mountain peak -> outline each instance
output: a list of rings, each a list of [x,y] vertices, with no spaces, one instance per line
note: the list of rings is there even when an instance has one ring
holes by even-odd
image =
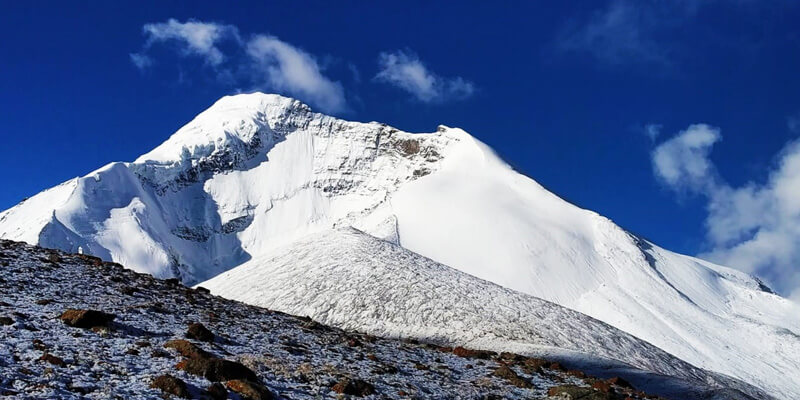
[[[203,113],[222,112],[233,109],[247,109],[259,111],[266,113],[273,111],[285,112],[291,110],[297,110],[305,112],[312,111],[309,106],[296,99],[277,94],[258,92],[251,92],[224,96],[218,100]]]
[[[298,100],[278,95],[255,92],[255,93],[224,96],[180,129],[163,143],[151,151],[139,157],[134,163],[141,164],[167,164],[172,165],[193,160],[200,160],[225,150],[242,150],[247,147],[262,144],[265,135],[274,134],[275,129],[291,121],[296,123],[298,119],[306,120],[313,117],[310,107]]]

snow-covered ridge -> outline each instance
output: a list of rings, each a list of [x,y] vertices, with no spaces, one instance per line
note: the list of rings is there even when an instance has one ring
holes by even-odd
[[[507,289],[445,266],[391,243],[380,240],[351,228],[316,233],[200,284],[220,296],[296,315],[307,315],[323,323],[386,337],[408,337],[448,344],[499,351],[507,351],[550,358],[571,354],[573,359],[611,369],[620,363],[641,370],[722,388],[737,389],[756,397],[764,397],[764,393],[735,380],[699,369],[672,356],[658,348],[580,313],[537,298]],[[649,376],[633,382],[639,387],[646,386]],[[687,396],[679,391],[670,395]]]
[[[460,129],[443,127],[432,133],[412,134],[378,123],[350,122],[315,113],[300,102],[280,96],[256,93],[225,97],[187,124],[160,146],[131,163],[114,163],[40,194],[0,214],[0,236],[75,252],[81,250],[159,277],[178,277],[188,284],[203,281],[321,231],[350,226],[470,275],[580,311],[651,343],[692,364],[739,378],[783,398],[800,398],[800,383],[792,377],[800,366],[800,306],[765,290],[758,280],[737,271],[667,251],[620,228],[607,218],[567,203],[531,179],[514,171],[486,146]]]

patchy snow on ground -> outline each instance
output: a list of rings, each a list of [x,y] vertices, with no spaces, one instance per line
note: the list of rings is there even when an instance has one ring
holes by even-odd
[[[213,296],[202,289],[190,289],[175,281],[162,281],[92,257],[66,254],[10,241],[0,242],[0,397],[19,399],[153,399],[166,394],[151,386],[157,376],[168,374],[184,382],[187,396],[194,398],[212,398],[208,389],[216,379],[207,373],[199,375],[186,365],[193,359],[223,359],[237,363],[256,375],[247,383],[270,391],[264,398],[304,399],[340,398],[338,390],[354,397],[377,398],[461,399],[548,398],[548,394],[573,393],[576,398],[590,393],[592,399],[643,398],[645,394],[628,387],[625,382],[588,377],[578,370],[568,370],[550,361],[507,353],[499,354],[386,338],[329,327],[305,317],[297,317]],[[115,315],[114,321],[90,328],[71,327],[58,318],[67,309],[89,309]],[[736,392],[721,390],[650,374],[651,385],[684,385],[690,394],[708,396],[703,398],[748,398]],[[211,337],[193,336],[179,353],[164,344],[189,337],[187,326],[199,322],[209,330]],[[337,384],[345,380],[362,383],[351,388]],[[219,376],[243,372],[232,369],[216,371]],[[231,390],[222,398],[243,399]],[[236,384],[229,380],[225,384],[233,389]],[[195,355],[184,353],[194,347]]]

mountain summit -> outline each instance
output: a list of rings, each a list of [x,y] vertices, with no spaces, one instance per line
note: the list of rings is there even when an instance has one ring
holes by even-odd
[[[320,298],[312,301],[289,272],[274,276],[262,272],[284,267],[287,254],[298,254],[294,268],[315,268],[307,262],[325,254],[312,252],[315,238],[333,253],[338,236],[342,247],[362,243],[334,233],[350,227],[387,245],[356,246],[380,252],[401,249],[415,255],[390,258],[399,264],[418,255],[471,276],[584,313],[640,338],[695,366],[735,377],[781,398],[800,398],[800,382],[793,378],[800,365],[800,306],[771,292],[760,281],[739,271],[670,252],[613,224],[609,219],[570,204],[509,167],[484,144],[460,129],[441,126],[433,133],[410,134],[380,123],[351,122],[316,113],[299,101],[281,96],[256,93],[222,98],[156,148],[131,163],[114,163],[45,191],[0,214],[0,237],[53,248],[95,255],[162,278],[177,277],[189,285],[214,278],[209,285],[218,294],[273,308],[303,303],[306,314],[329,323],[372,331],[395,314],[359,327],[358,312],[347,313],[347,307],[357,307],[333,291],[319,290]],[[377,253],[373,256],[341,257],[342,262],[359,264],[344,280],[392,279],[393,275],[358,274],[388,255]],[[225,279],[246,282],[251,294],[262,283],[287,289],[280,296],[251,296]],[[408,279],[395,281],[409,297],[423,296]],[[382,325],[380,334],[414,336],[400,326]],[[464,326],[480,335],[492,335],[482,327]],[[388,310],[399,304],[388,298],[381,309]],[[497,346],[497,341],[485,340],[486,347]],[[451,306],[434,302],[430,308]],[[396,313],[412,313],[401,308]]]

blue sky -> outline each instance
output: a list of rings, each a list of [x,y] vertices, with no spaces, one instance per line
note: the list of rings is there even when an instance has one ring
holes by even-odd
[[[462,127],[491,146],[510,164],[573,203],[600,212],[626,228],[676,251],[704,256],[759,275],[788,295],[800,286],[800,234],[793,224],[800,221],[800,180],[795,180],[796,143],[800,130],[800,3],[787,1],[649,1],[617,0],[561,2],[508,2],[503,8],[485,3],[408,2],[355,7],[355,3],[313,2],[301,6],[242,2],[235,7],[199,2],[155,2],[151,3],[83,2],[81,6],[24,2],[5,3],[0,18],[0,86],[0,170],[5,181],[0,196],[0,209],[8,208],[29,195],[113,161],[133,159],[152,148],[222,95],[255,90],[288,94],[310,103],[313,108],[349,119],[386,122],[404,130],[430,132],[439,124]]]

